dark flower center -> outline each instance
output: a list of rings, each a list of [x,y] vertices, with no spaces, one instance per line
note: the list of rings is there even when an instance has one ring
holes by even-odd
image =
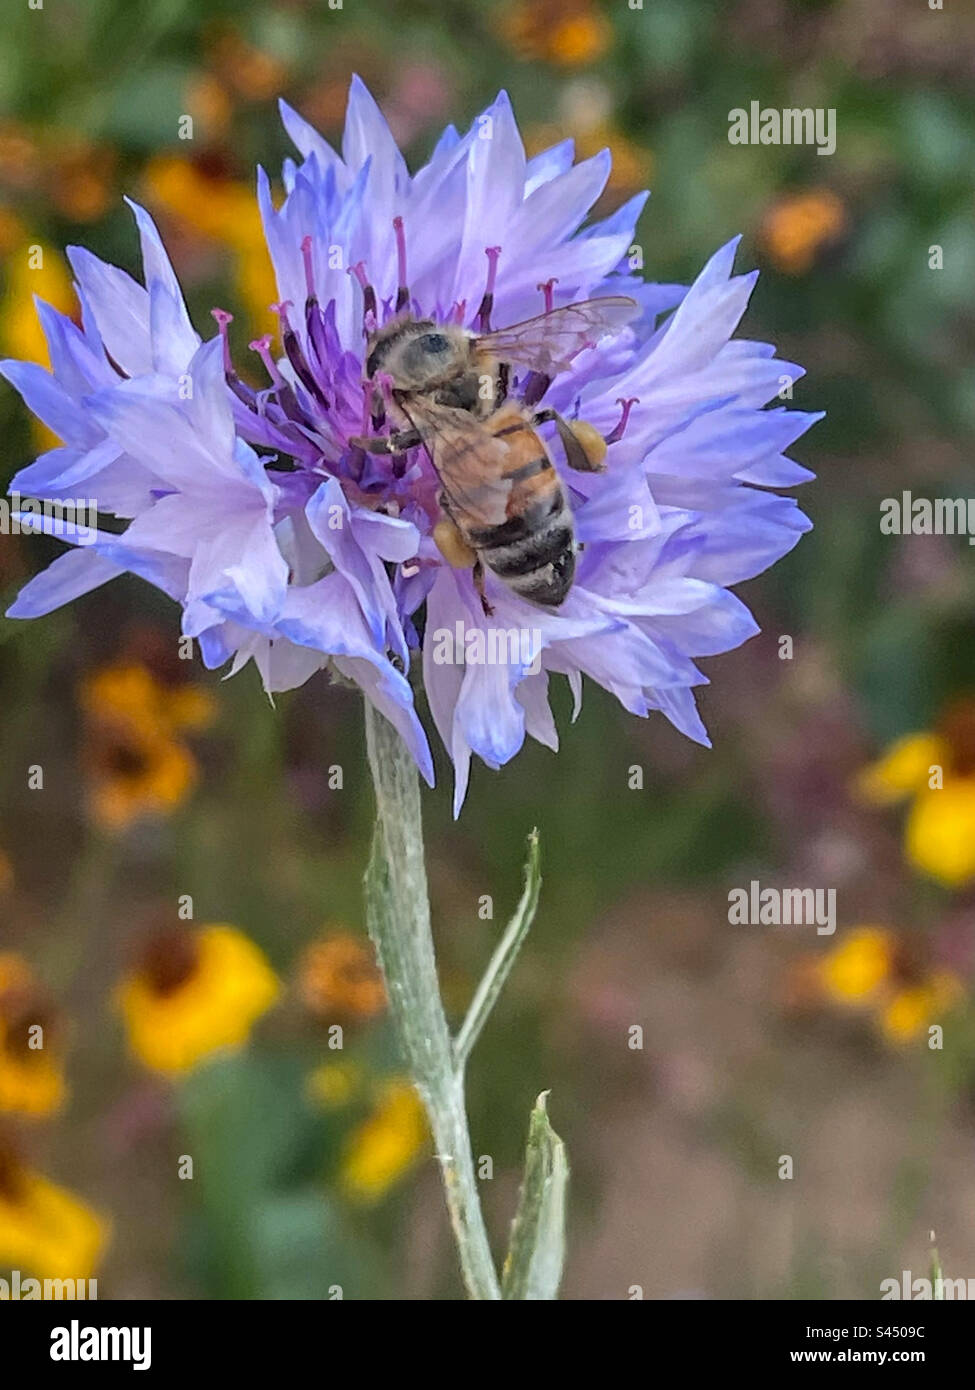
[[[154,993],[162,997],[173,994],[191,979],[199,963],[199,944],[194,935],[186,929],[175,927],[168,927],[155,931],[145,944],[139,959],[138,972],[149,984]]]

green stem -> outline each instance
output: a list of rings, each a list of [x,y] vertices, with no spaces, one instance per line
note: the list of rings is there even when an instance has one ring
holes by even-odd
[[[446,1198],[466,1288],[473,1299],[499,1300],[500,1288],[480,1206],[464,1098],[463,1068],[457,1064],[441,1001],[431,929],[423,841],[419,781],[414,761],[397,732],[366,700],[367,752],[377,799],[377,822],[366,882],[367,924],[384,974],[393,1020],[409,1067],[428,1114],[443,1178]]]

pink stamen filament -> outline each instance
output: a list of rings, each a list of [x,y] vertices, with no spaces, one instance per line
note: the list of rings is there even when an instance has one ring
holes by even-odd
[[[312,247],[313,243],[311,235],[306,235],[301,241],[301,252],[303,260],[307,294],[308,299],[316,299]]]
[[[269,334],[251,341],[248,346],[252,350],[258,353],[271,379],[277,387],[283,387],[287,385],[270,353],[271,338]]]
[[[617,398],[616,403],[621,406],[621,417],[610,434],[605,437],[606,444],[617,443],[624,435],[633,406],[639,403],[640,398]]]
[[[365,262],[361,261],[349,267],[347,273],[353,275],[363,291],[363,327],[367,335],[377,328],[377,304],[375,291],[368,279],[365,268]]]
[[[545,309],[545,313],[551,313],[553,309],[553,293],[554,287],[558,282],[558,277],[551,277],[550,279],[537,285],[537,289],[544,294]]]
[[[229,373],[234,371],[230,354],[228,326],[233,320],[233,315],[227,311],[220,308],[212,308],[211,313],[217,324],[223,345],[223,354],[224,370]]]
[[[502,246],[486,247],[485,252],[489,262],[488,276],[485,291],[485,297],[493,296],[496,282],[498,262],[502,251]]]
[[[291,330],[291,327],[287,311],[294,306],[291,300],[272,304],[268,308],[279,318],[282,336],[286,332]]]
[[[403,217],[397,215],[393,220],[393,225],[397,248],[398,278],[397,309],[403,308],[409,297],[408,284],[406,245]]]
[[[365,261],[360,261],[349,267],[348,273],[354,276],[358,282],[361,288],[365,291],[369,288],[369,284],[365,269]]]

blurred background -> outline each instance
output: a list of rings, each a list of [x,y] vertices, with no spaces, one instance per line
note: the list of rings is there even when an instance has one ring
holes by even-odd
[[[464,127],[502,85],[511,93],[530,153],[571,135],[581,156],[610,145],[615,168],[601,213],[644,185],[654,192],[638,232],[647,278],[686,282],[733,233],[745,234],[737,266],[763,271],[743,329],[809,369],[793,403],[828,415],[793,452],[819,474],[801,498],[817,529],[770,574],[741,588],[764,631],[740,651],[702,664],[715,683],[700,696],[714,751],[685,742],[660,718],[638,722],[592,686],[574,727],[566,691],[557,692],[563,751],[531,746],[498,775],[478,766],[460,823],[450,821],[447,766],[425,804],[430,877],[445,999],[458,1020],[520,887],[525,834],[539,825],[545,874],[540,916],[470,1069],[470,1116],[488,1220],[500,1254],[516,1199],[530,1104],[543,1087],[574,1167],[565,1297],[878,1298],[881,1278],[927,1273],[934,1230],[946,1276],[975,1277],[975,587],[966,538],[881,535],[882,498],[969,496],[975,431],[975,13],[899,0],[673,0],[512,0],[346,0],[67,0],[7,15],[0,59],[0,354],[44,360],[31,293],[74,312],[63,246],[77,242],[137,273],[137,239],[122,194],[137,196],[156,216],[202,332],[216,303],[263,332],[274,293],[252,196],[255,162],[276,170],[289,150],[274,104],[282,94],[331,139],[339,136],[350,72],[367,80],[415,167],[448,120]],[[229,683],[178,657],[175,609],[132,578],[33,624],[0,623],[0,1273],[97,1274],[102,1298],[456,1298],[461,1292],[428,1136],[399,1065],[364,929],[360,889],[372,818],[358,697],[319,678],[269,706],[252,667]],[[728,892],[750,884],[836,888],[838,930],[728,925]],[[728,112],[750,104],[836,108],[837,148],[729,145]],[[3,480],[49,445],[5,383],[0,391]],[[0,536],[3,605],[60,547],[41,538]],[[194,140],[176,138],[181,115],[193,115]],[[478,917],[481,895],[493,895],[494,921]],[[945,767],[944,789],[927,785],[932,764]]]

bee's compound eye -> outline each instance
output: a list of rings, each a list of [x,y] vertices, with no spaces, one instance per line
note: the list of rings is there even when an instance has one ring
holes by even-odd
[[[446,337],[439,333],[427,333],[419,337],[416,344],[423,352],[433,355],[437,355],[447,350],[449,345]]]

